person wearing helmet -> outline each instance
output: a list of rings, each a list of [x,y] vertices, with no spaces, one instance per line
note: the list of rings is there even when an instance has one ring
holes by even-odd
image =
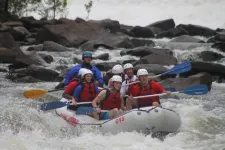
[[[160,106],[160,102],[159,97],[150,97],[135,99],[132,97],[139,96],[148,95],[164,93],[164,92],[168,94],[165,95],[169,96],[170,94],[170,92],[166,92],[162,86],[156,82],[149,80],[148,75],[149,74],[147,70],[145,69],[139,69],[137,72],[137,76],[140,82],[141,83],[138,83],[132,87],[131,91],[126,107],[127,110],[138,107],[138,108],[150,106]]]
[[[120,91],[122,80],[121,76],[115,75],[111,78],[111,80],[113,84],[111,89],[110,90],[108,89],[102,90],[94,100],[93,99],[92,106],[97,109],[95,110],[98,112],[94,112],[93,115],[95,119],[101,120],[110,119],[116,117],[119,113],[119,111],[120,109],[125,110],[125,109],[122,102],[121,103],[120,95]],[[101,108],[103,110],[109,110],[109,112],[101,112]],[[100,106],[97,104],[100,103]]]
[[[138,81],[138,77],[137,79],[136,75],[134,75],[134,70],[133,70],[134,68],[132,64],[128,63],[126,63],[123,68],[126,75],[126,78],[124,82],[123,80],[122,86],[120,91],[121,97],[121,99],[123,99],[125,95],[130,95],[131,90],[132,88],[135,84],[128,85],[130,84],[130,83]]]
[[[118,75],[123,78],[122,79],[123,81],[125,78],[124,71],[123,67],[119,64],[115,65],[112,69],[112,71],[111,71],[113,75]],[[111,88],[112,87],[112,83],[111,78],[108,83],[108,88]]]
[[[72,99],[72,102],[76,107],[77,103],[78,102],[92,102],[99,92],[99,90],[96,84],[93,82],[92,77],[93,74],[91,70],[85,69],[87,70],[82,71],[81,74],[81,79],[78,86],[76,88],[73,95],[74,99]]]
[[[67,99],[70,100],[74,99],[73,94],[75,90],[78,85],[81,78],[81,76],[84,72],[88,70],[89,69],[83,68],[82,67],[79,71],[78,76],[78,78],[73,78],[68,85],[64,90],[64,92],[62,96],[62,97]]]
[[[65,77],[64,84],[67,85],[68,85],[71,79],[75,77],[76,78],[78,78],[78,74],[80,69],[83,68],[85,68],[91,70],[93,74],[93,79],[94,79],[96,84],[99,86],[103,86],[104,82],[103,78],[101,74],[101,73],[98,68],[93,65],[91,65],[92,55],[92,53],[88,51],[84,51],[86,52],[83,52],[82,57],[83,63],[81,64],[79,64],[75,66],[69,71]]]

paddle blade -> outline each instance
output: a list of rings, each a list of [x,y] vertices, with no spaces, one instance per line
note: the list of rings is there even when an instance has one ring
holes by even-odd
[[[166,72],[161,74],[161,75],[170,74],[180,74],[181,73],[190,71],[192,67],[191,63],[187,61],[182,62],[184,63],[178,64],[171,69]]]
[[[89,114],[93,112],[97,112],[96,111],[94,108],[86,106],[80,106],[82,107],[78,107],[76,111],[76,114],[79,115],[85,115]]]
[[[208,93],[208,87],[207,86],[202,84],[203,85],[197,85],[191,86],[182,91],[178,92],[181,93],[182,93],[190,95],[203,95]]]
[[[29,90],[24,92],[24,97],[27,98],[40,98],[41,97],[49,91],[44,90],[40,90],[36,89],[38,90]]]
[[[69,105],[68,104],[67,102],[53,101],[54,102],[50,102],[42,104],[40,109],[44,111],[46,111],[59,108]]]
[[[174,88],[165,88],[164,87],[165,91],[175,92],[177,90]]]

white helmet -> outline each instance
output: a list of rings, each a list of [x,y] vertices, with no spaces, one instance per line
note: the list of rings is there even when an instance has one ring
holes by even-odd
[[[137,71],[137,75],[138,77],[142,75],[148,75],[149,74],[147,70],[145,69],[140,69]]]
[[[79,78],[81,75],[82,77],[82,74],[88,69],[84,68],[81,68],[78,73]]]
[[[86,70],[83,71],[81,75],[81,79],[82,78],[87,74],[91,74],[92,75],[93,74],[91,70],[86,69]]]
[[[114,75],[111,79],[112,83],[113,82],[117,81],[115,82],[121,82],[122,84],[122,78],[118,75]]]
[[[119,64],[115,65],[112,69],[112,73],[115,74],[120,74],[124,72],[123,67],[120,65]]]
[[[123,68],[124,68],[124,70],[128,69],[129,68],[134,68],[132,64],[130,63],[126,63]]]

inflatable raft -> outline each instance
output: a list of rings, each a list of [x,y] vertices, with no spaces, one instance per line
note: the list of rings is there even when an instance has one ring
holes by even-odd
[[[74,126],[79,125],[84,125],[97,126],[100,132],[104,134],[109,133],[116,134],[120,132],[130,132],[135,131],[141,133],[147,134],[152,133],[171,133],[176,132],[179,128],[181,124],[181,120],[179,115],[174,111],[166,108],[152,106],[148,107],[144,107],[139,109],[135,109],[125,112],[124,112],[120,115],[112,119],[106,120],[97,120],[87,115],[76,115],[75,111],[70,109],[66,106],[61,108],[56,109],[56,114],[60,116],[66,120],[72,125]],[[63,102],[66,99],[62,99]]]

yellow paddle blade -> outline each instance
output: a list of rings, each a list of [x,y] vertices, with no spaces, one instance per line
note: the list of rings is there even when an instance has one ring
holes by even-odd
[[[44,90],[40,90],[36,89],[37,90],[29,90],[24,92],[24,97],[27,98],[39,98],[46,94],[48,91]]]

